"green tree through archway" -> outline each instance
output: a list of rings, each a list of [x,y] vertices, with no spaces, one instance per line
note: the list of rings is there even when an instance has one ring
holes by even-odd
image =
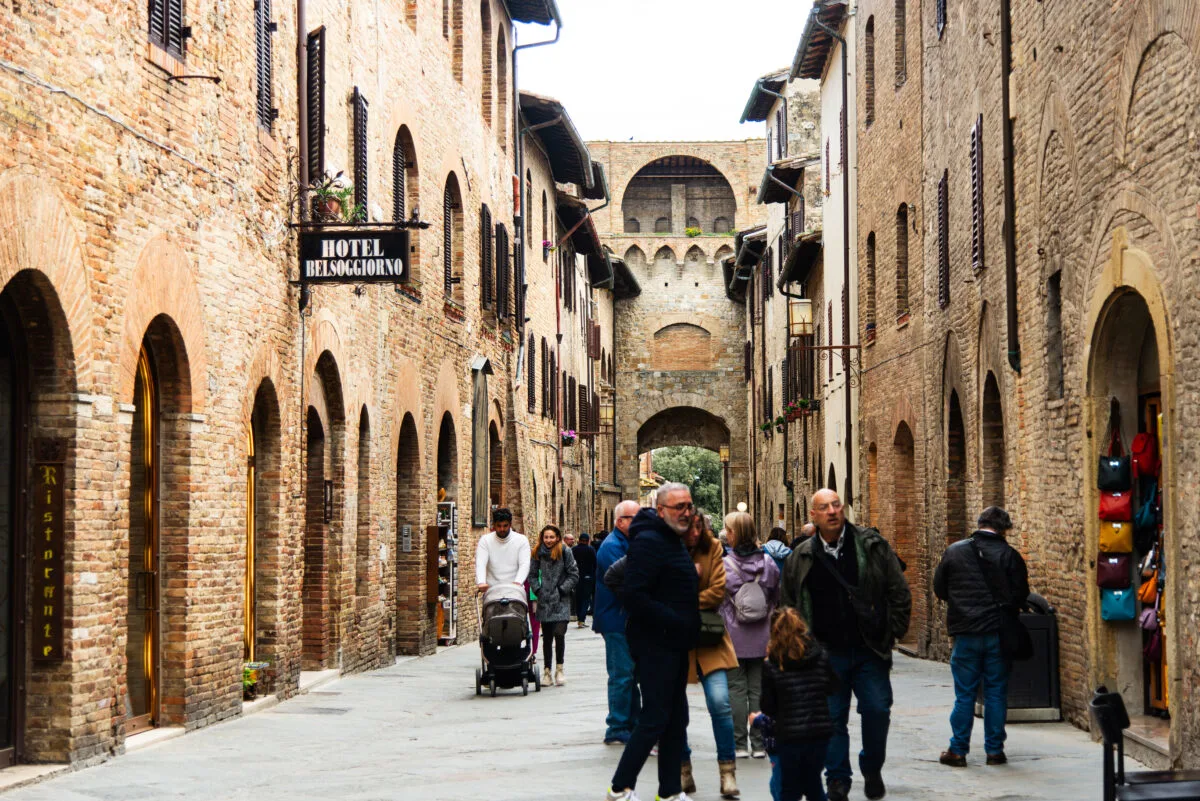
[[[720,531],[722,506],[721,489],[722,485],[721,464],[717,453],[703,448],[692,446],[672,446],[653,450],[653,470],[668,481],[683,483],[689,486],[696,505],[710,515],[715,529]]]

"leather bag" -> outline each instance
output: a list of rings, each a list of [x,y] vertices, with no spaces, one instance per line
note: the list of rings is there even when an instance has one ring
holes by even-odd
[[[724,620],[719,611],[700,609],[700,628],[697,643],[698,648],[712,647],[722,644],[726,632]]]
[[[1105,492],[1101,493],[1099,505],[1099,515],[1101,520],[1109,521],[1128,522],[1133,520],[1132,503],[1132,492]]]
[[[1121,589],[1131,588],[1132,584],[1132,554],[1127,554],[1106,553],[1101,555],[1097,561],[1097,583],[1100,588]]]
[[[1156,628],[1144,648],[1143,653],[1146,660],[1152,663],[1157,663],[1161,660],[1162,654],[1162,641],[1163,637],[1161,629]]]
[[[977,543],[971,542],[990,593],[996,606],[1001,612],[1001,627],[998,633],[1002,655],[1009,661],[1024,661],[1032,658],[1034,651],[1032,638],[1020,617],[1019,609],[1003,603],[1004,596],[998,589],[991,564],[984,556]]]
[[[1139,615],[1138,622],[1141,629],[1148,631],[1155,631],[1158,627],[1157,609],[1153,606],[1146,606]]]
[[[1157,444],[1153,435],[1147,432],[1140,432],[1134,438],[1131,445],[1131,458],[1133,471],[1137,477],[1157,477],[1160,469],[1160,461],[1157,454]]]
[[[1114,427],[1108,455],[1099,458],[1097,486],[1101,491],[1114,492],[1129,492],[1132,488],[1132,470],[1130,457],[1122,454],[1122,450],[1117,429]]]
[[[1099,543],[1099,550],[1103,553],[1131,553],[1133,549],[1133,524],[1128,522],[1102,521],[1100,526]]]
[[[1105,588],[1101,591],[1101,619],[1110,622],[1119,622],[1132,621],[1136,619],[1136,597],[1133,589],[1109,589]]]

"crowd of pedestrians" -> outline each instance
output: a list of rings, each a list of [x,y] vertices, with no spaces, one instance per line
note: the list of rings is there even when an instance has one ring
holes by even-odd
[[[855,778],[848,724],[853,700],[860,719],[861,743],[856,763],[866,799],[882,799],[888,792],[883,778],[892,706],[892,650],[909,629],[912,601],[902,562],[879,530],[849,522],[837,492],[822,489],[811,498],[810,521],[789,542],[788,531],[776,526],[761,544],[751,515],[740,511],[726,515],[719,536],[684,484],[661,485],[651,508],[627,500],[615,506],[613,531],[578,539],[546,525],[532,550],[516,547],[506,519],[480,541],[476,565],[480,590],[497,581],[525,582],[543,636],[544,684],[564,684],[565,633],[572,614],[581,628],[590,616],[605,645],[608,707],[603,743],[624,746],[607,792],[607,801],[639,801],[634,787],[647,760],[656,755],[658,801],[689,801],[697,786],[688,737],[687,683],[701,684],[717,752],[719,790],[722,798],[739,799],[736,765],[739,758],[770,758],[772,801],[845,801]],[[954,641],[951,663],[955,698],[949,718],[951,738],[939,761],[950,767],[966,767],[977,695],[982,687],[986,765],[1003,765],[1008,679],[1014,659],[1011,631],[1030,592],[1024,559],[1005,539],[1013,524],[1006,510],[990,506],[980,515],[974,535],[947,548],[934,576],[934,593],[947,604],[947,629]]]

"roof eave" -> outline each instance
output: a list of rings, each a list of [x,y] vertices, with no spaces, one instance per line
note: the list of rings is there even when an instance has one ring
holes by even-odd
[[[822,21],[831,27],[836,27],[844,19],[846,8],[845,0],[819,0],[813,7],[810,13],[799,45],[795,54],[789,76],[790,81],[799,78],[820,80],[823,76],[828,58],[833,48],[830,43],[831,37],[816,23],[824,15],[828,17]],[[819,62],[819,69],[812,65],[806,68],[805,63],[809,54],[809,48],[824,46],[828,48]],[[829,10],[836,10],[837,13],[824,14]]]
[[[562,18],[555,0],[505,0],[505,5],[512,21],[517,22],[547,25],[553,22],[560,27],[562,26]]]
[[[521,111],[530,121],[532,127],[548,122],[554,123],[532,132],[538,137],[550,158],[552,174],[556,182],[576,184],[583,190],[591,190],[594,180],[590,152],[562,104],[554,98],[545,97],[526,92],[520,92]],[[548,132],[558,130],[570,144],[571,154],[563,153],[563,146],[552,138]]]

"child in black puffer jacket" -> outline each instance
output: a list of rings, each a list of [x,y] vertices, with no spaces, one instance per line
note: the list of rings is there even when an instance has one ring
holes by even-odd
[[[751,714],[751,725],[768,727],[773,735],[772,764],[779,774],[777,783],[773,771],[772,790],[778,787],[778,801],[828,801],[821,778],[826,751],[833,729],[827,698],[836,689],[837,679],[821,646],[809,636],[807,624],[795,609],[783,606],[774,614],[762,681],[761,712]]]

